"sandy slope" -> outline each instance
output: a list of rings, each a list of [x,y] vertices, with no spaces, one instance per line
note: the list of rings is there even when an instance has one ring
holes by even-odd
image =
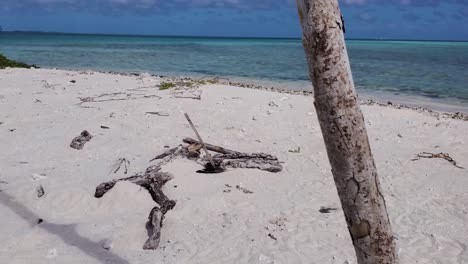
[[[155,86],[162,80],[148,76],[133,77],[96,73],[83,73],[54,70],[28,70],[9,69],[0,71],[0,214],[0,263],[355,263],[352,248],[341,210],[327,214],[319,213],[320,206],[340,207],[312,103],[311,97],[216,85],[203,86],[202,100],[172,98],[170,90],[160,92]],[[468,122],[437,118],[409,110],[400,110],[378,106],[363,106],[372,145],[396,236],[402,263],[468,263],[468,170],[459,169],[441,159],[411,160],[418,152],[447,152],[462,166],[468,167]],[[141,249],[147,237],[145,227],[147,216],[154,204],[146,191],[129,183],[120,183],[100,200],[93,197],[95,187],[101,182],[125,176],[122,170],[116,174],[110,173],[113,164],[120,156],[131,160],[129,175],[142,171],[150,165],[149,160],[162,151],[165,145],[177,146],[183,137],[194,135],[183,116],[183,112],[188,112],[207,142],[246,152],[266,152],[277,156],[286,163],[284,171],[276,174],[256,170],[232,169],[223,174],[211,175],[195,174],[200,165],[190,161],[178,160],[165,166],[164,170],[173,173],[176,177],[163,188],[168,196],[178,201],[176,207],[167,214],[159,251],[145,251]],[[79,98],[117,92],[129,93],[136,99],[82,104],[91,108],[78,107]],[[69,148],[70,141],[86,128],[95,137],[80,151]],[[41,184],[47,194],[38,200],[35,189]],[[149,111],[169,112],[169,117],[144,114]],[[253,194],[246,194],[236,189],[236,184],[249,189]],[[141,98],[145,95],[158,95],[163,98]],[[288,152],[300,146],[301,153]],[[112,245],[111,250],[104,250],[103,244]],[[109,126],[108,130],[100,129],[101,125]],[[44,222],[36,224],[40,217]]]

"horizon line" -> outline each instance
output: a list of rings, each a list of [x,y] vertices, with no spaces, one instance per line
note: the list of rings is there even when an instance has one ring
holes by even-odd
[[[38,31],[16,30],[4,30],[0,32],[0,36],[2,32],[3,33],[23,33],[46,34],[80,35],[97,36],[105,36],[146,37],[174,38],[207,38],[230,39],[268,39],[301,40],[301,37],[266,37],[262,36],[258,37],[242,36],[223,36],[201,35],[168,35],[146,34],[112,33],[101,33],[67,32],[45,31]],[[438,39],[403,39],[369,38],[344,38],[347,40],[382,41],[411,41],[420,42],[424,41],[437,42],[468,42],[468,40],[460,40]]]

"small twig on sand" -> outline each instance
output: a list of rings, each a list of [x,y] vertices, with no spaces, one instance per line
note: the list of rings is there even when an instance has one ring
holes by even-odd
[[[149,114],[161,116],[169,116],[169,114],[168,113],[160,112],[146,112],[146,114]]]
[[[412,161],[416,161],[421,159],[422,158],[439,158],[444,159],[449,162],[454,166],[461,169],[464,169],[464,167],[459,166],[456,161],[451,158],[448,153],[441,153],[435,154],[427,152],[423,152],[421,153],[416,155],[416,158],[412,159]]]
[[[201,96],[199,95],[197,96],[174,96],[174,98],[184,98],[188,99],[201,100]]]
[[[274,240],[277,241],[277,239],[273,234],[269,233],[268,236],[269,237]]]
[[[123,164],[124,166],[124,174],[127,174],[128,170],[128,168],[130,165],[130,161],[125,158],[119,158],[112,167],[112,170],[114,174],[118,172],[120,169]]]
[[[298,148],[294,150],[290,149],[292,150],[288,150],[288,152],[293,153],[301,153],[301,149],[299,146]]]
[[[319,210],[320,213],[325,213],[323,214],[327,213],[326,214],[333,212],[331,211],[336,211],[339,209],[330,207],[325,207],[321,206]]]

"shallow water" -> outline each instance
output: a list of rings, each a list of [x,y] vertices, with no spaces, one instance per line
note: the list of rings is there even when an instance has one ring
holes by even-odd
[[[232,38],[126,36],[28,33],[17,33],[1,32],[0,37],[0,52],[12,58],[45,67],[55,67],[69,69],[85,69],[128,72],[147,72],[166,75],[205,76],[220,76],[269,83],[275,83],[283,88],[310,90],[311,86],[308,81],[307,67],[300,39],[268,39]],[[468,106],[468,42],[399,41],[361,40],[348,40],[347,44],[350,56],[354,78],[358,91],[368,94],[379,94],[383,93],[396,96],[418,96],[434,102]]]

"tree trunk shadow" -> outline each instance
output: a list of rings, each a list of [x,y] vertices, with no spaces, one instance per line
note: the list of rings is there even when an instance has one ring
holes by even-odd
[[[18,216],[25,220],[31,227],[36,226],[45,230],[50,233],[60,237],[64,243],[77,248],[87,255],[97,260],[102,263],[129,264],[128,261],[110,251],[103,248],[101,242],[96,242],[92,241],[87,238],[82,236],[77,233],[75,224],[67,224],[63,225],[50,223],[46,221],[42,222],[38,216],[26,207],[18,202],[11,196],[4,192],[0,192],[0,203],[7,207]]]

